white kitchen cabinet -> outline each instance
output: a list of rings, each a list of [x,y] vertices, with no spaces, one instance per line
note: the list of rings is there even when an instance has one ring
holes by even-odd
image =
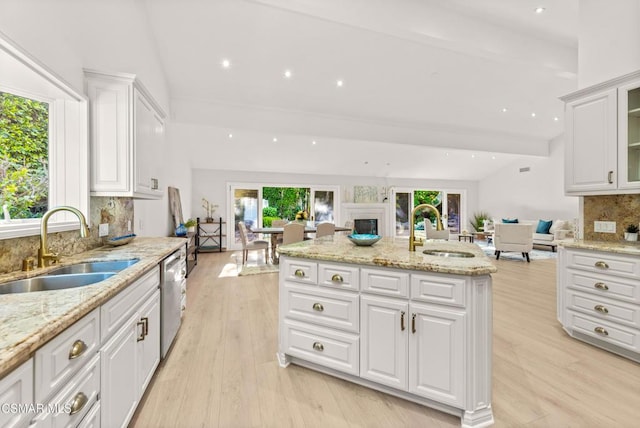
[[[567,333],[575,338],[636,361],[640,363],[640,261],[636,256],[586,249],[561,247],[559,253],[557,275],[558,319]]]
[[[157,199],[162,197],[161,173],[165,131],[164,122],[165,114],[136,76],[129,74],[111,74],[85,69],[85,89],[90,102],[91,194],[95,196],[112,196]]]
[[[488,275],[478,276],[452,275],[350,264],[327,263],[281,255],[280,298],[279,363],[283,368],[292,363],[311,368],[426,405],[436,407],[459,415],[464,427],[487,426],[493,422],[491,407],[491,280]],[[359,324],[352,319],[357,314],[359,301]]]
[[[7,428],[16,428],[26,426],[33,414],[23,411],[18,411],[17,405],[28,405],[34,402],[33,379],[33,359],[29,359],[0,380],[0,405],[7,406],[7,404],[16,408],[1,409],[0,414],[0,427]]]
[[[565,194],[570,195],[583,195],[629,193],[637,193],[640,189],[640,72],[635,72],[573,93],[561,98],[565,103]]]
[[[140,310],[140,319],[144,325],[144,340],[138,342],[138,349],[140,357],[138,360],[138,373],[139,395],[141,398],[149,384],[160,361],[160,293],[158,290]]]

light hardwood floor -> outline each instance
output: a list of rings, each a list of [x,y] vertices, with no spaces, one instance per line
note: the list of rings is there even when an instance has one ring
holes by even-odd
[[[161,364],[131,424],[138,427],[460,427],[459,418],[293,365],[283,370],[277,363],[278,274],[268,274],[240,277],[225,277],[225,272],[235,272],[235,262],[230,252],[200,255],[198,265],[188,280],[188,311],[169,357]],[[495,261],[499,271],[493,277],[494,305],[493,404],[496,427],[640,427],[640,365],[570,338],[561,328],[556,318],[555,260],[538,260],[527,263],[508,260]]]

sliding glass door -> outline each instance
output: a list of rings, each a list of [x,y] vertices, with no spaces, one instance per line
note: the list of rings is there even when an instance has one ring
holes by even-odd
[[[393,190],[390,200],[395,214],[391,216],[395,223],[395,235],[398,237],[408,237],[410,234],[410,218],[411,212],[415,206],[425,203],[432,205],[437,209],[440,215],[444,226],[449,228],[450,233],[456,234],[460,233],[460,228],[463,215],[462,211],[463,205],[463,192],[459,191],[428,190],[405,188],[398,188]],[[431,212],[425,211],[421,217],[425,220],[428,219],[435,225],[436,215]],[[416,220],[417,227],[424,227],[419,224],[421,220]]]
[[[330,222],[335,223],[335,207],[334,203],[337,190],[334,188],[311,188],[311,207],[312,219],[316,222]]]
[[[230,249],[241,249],[242,245],[240,235],[238,229],[238,222],[242,221],[249,229],[259,225],[261,206],[261,188],[252,188],[240,185],[236,186],[231,185],[230,188],[230,196],[232,211],[232,216],[228,217],[233,219],[233,224],[227,226],[228,236],[233,237],[227,241]],[[254,238],[250,233],[249,240]]]

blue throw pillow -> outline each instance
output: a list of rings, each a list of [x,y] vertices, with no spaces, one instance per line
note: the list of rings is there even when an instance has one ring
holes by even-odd
[[[507,219],[503,218],[502,221],[502,223],[517,223],[519,222],[517,218],[515,219]]]
[[[536,233],[543,234],[548,234],[550,229],[552,225],[552,221],[549,221],[539,220],[536,231]]]

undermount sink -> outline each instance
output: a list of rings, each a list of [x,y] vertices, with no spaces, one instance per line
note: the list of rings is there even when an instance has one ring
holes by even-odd
[[[424,250],[423,253],[427,255],[430,255],[442,257],[467,258],[475,257],[476,256],[472,253],[460,251],[442,250]]]
[[[138,262],[140,259],[132,259],[128,260],[84,262],[59,268],[47,274],[48,275],[56,275],[77,274],[105,272],[115,273],[127,268]]]
[[[57,290],[80,287],[97,283],[106,279],[116,274],[115,272],[96,272],[92,273],[84,273],[52,275],[46,275],[25,279],[8,282],[0,285],[0,294],[8,294],[32,292]]]

